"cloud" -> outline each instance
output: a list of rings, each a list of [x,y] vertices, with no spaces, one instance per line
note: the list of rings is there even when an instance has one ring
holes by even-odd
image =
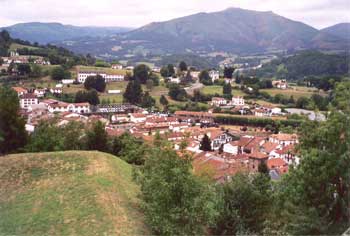
[[[272,11],[283,16],[306,23],[319,28],[340,22],[349,21],[350,12],[349,0],[295,0],[291,1],[269,0],[220,0],[216,1],[210,0],[143,0],[69,0],[0,0],[0,23],[3,25],[8,25],[20,22],[30,22],[34,21],[47,22],[59,22],[67,24],[82,25],[117,26],[126,26],[137,27],[155,21],[163,21],[200,12],[210,12],[222,10],[229,7],[239,7],[247,9],[267,11]]]

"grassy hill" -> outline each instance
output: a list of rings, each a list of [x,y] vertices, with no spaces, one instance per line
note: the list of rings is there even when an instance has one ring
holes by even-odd
[[[148,231],[143,222],[143,215],[139,209],[139,202],[137,196],[139,189],[132,181],[132,173],[131,166],[114,156],[98,152],[86,152],[70,151],[66,152],[10,155],[0,158],[0,234],[9,235],[146,235]]]

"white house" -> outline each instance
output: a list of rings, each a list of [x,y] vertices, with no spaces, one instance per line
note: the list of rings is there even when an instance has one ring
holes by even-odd
[[[179,84],[180,82],[180,78],[177,78],[169,77],[169,82]]]
[[[146,121],[147,117],[145,114],[139,113],[130,113],[130,121],[134,123],[142,123]]]
[[[50,91],[52,94],[62,94],[62,88],[51,88]]]
[[[96,76],[99,75],[103,78],[104,78],[106,83],[109,82],[120,81],[124,81],[124,75],[118,74],[109,74],[105,73],[91,72],[78,72],[77,79],[78,82],[81,83],[85,83],[85,81],[88,77],[92,76]]]
[[[46,89],[36,89],[35,88],[34,93],[38,98],[40,98],[44,97],[46,93]]]
[[[73,84],[74,82],[74,80],[72,79],[63,79],[62,82],[62,84],[66,84],[64,85],[69,84]]]
[[[38,99],[36,95],[31,93],[27,93],[20,96],[20,107],[23,109],[27,109],[30,105],[34,105],[39,103],[38,100]]]
[[[270,112],[270,113],[272,116],[276,116],[283,115],[282,110],[281,108],[272,108]]]
[[[120,94],[121,92],[121,90],[108,90],[108,94]]]
[[[49,112],[53,113],[56,112],[64,112],[83,113],[89,113],[90,111],[90,104],[88,103],[71,103],[57,102],[55,103],[49,104],[48,107]]]
[[[211,77],[212,81],[213,82],[217,80],[219,80],[220,76],[220,75],[219,71],[214,70],[210,70],[212,71],[209,71],[209,76]]]
[[[273,86],[277,88],[282,89],[284,90],[288,88],[288,82],[285,80],[278,80],[276,81],[272,81]]]
[[[111,68],[113,69],[122,70],[123,68],[124,67],[120,64],[112,64]]]
[[[213,97],[210,103],[211,106],[222,106],[227,105],[227,100],[223,98],[219,97]]]
[[[231,104],[235,106],[243,106],[245,105],[245,101],[243,97],[237,96],[238,97],[233,97],[232,100]]]
[[[285,146],[296,144],[298,143],[298,136],[295,134],[290,134],[280,133],[278,134],[274,134],[269,137],[269,141],[273,143],[276,143],[280,145]]]

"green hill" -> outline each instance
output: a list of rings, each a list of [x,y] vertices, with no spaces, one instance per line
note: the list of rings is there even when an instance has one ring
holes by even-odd
[[[98,152],[86,152],[70,151],[66,152],[10,155],[0,158],[0,235],[144,235],[149,233],[143,222],[143,215],[139,209],[139,201],[137,197],[139,190],[137,185],[133,183],[131,166],[119,159],[111,155]]]

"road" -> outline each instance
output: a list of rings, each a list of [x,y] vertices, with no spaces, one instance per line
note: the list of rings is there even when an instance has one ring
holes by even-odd
[[[185,88],[186,92],[190,95],[194,95],[193,94],[195,90],[199,90],[205,86],[201,83],[197,81],[197,82],[193,84],[189,87],[187,87]]]

